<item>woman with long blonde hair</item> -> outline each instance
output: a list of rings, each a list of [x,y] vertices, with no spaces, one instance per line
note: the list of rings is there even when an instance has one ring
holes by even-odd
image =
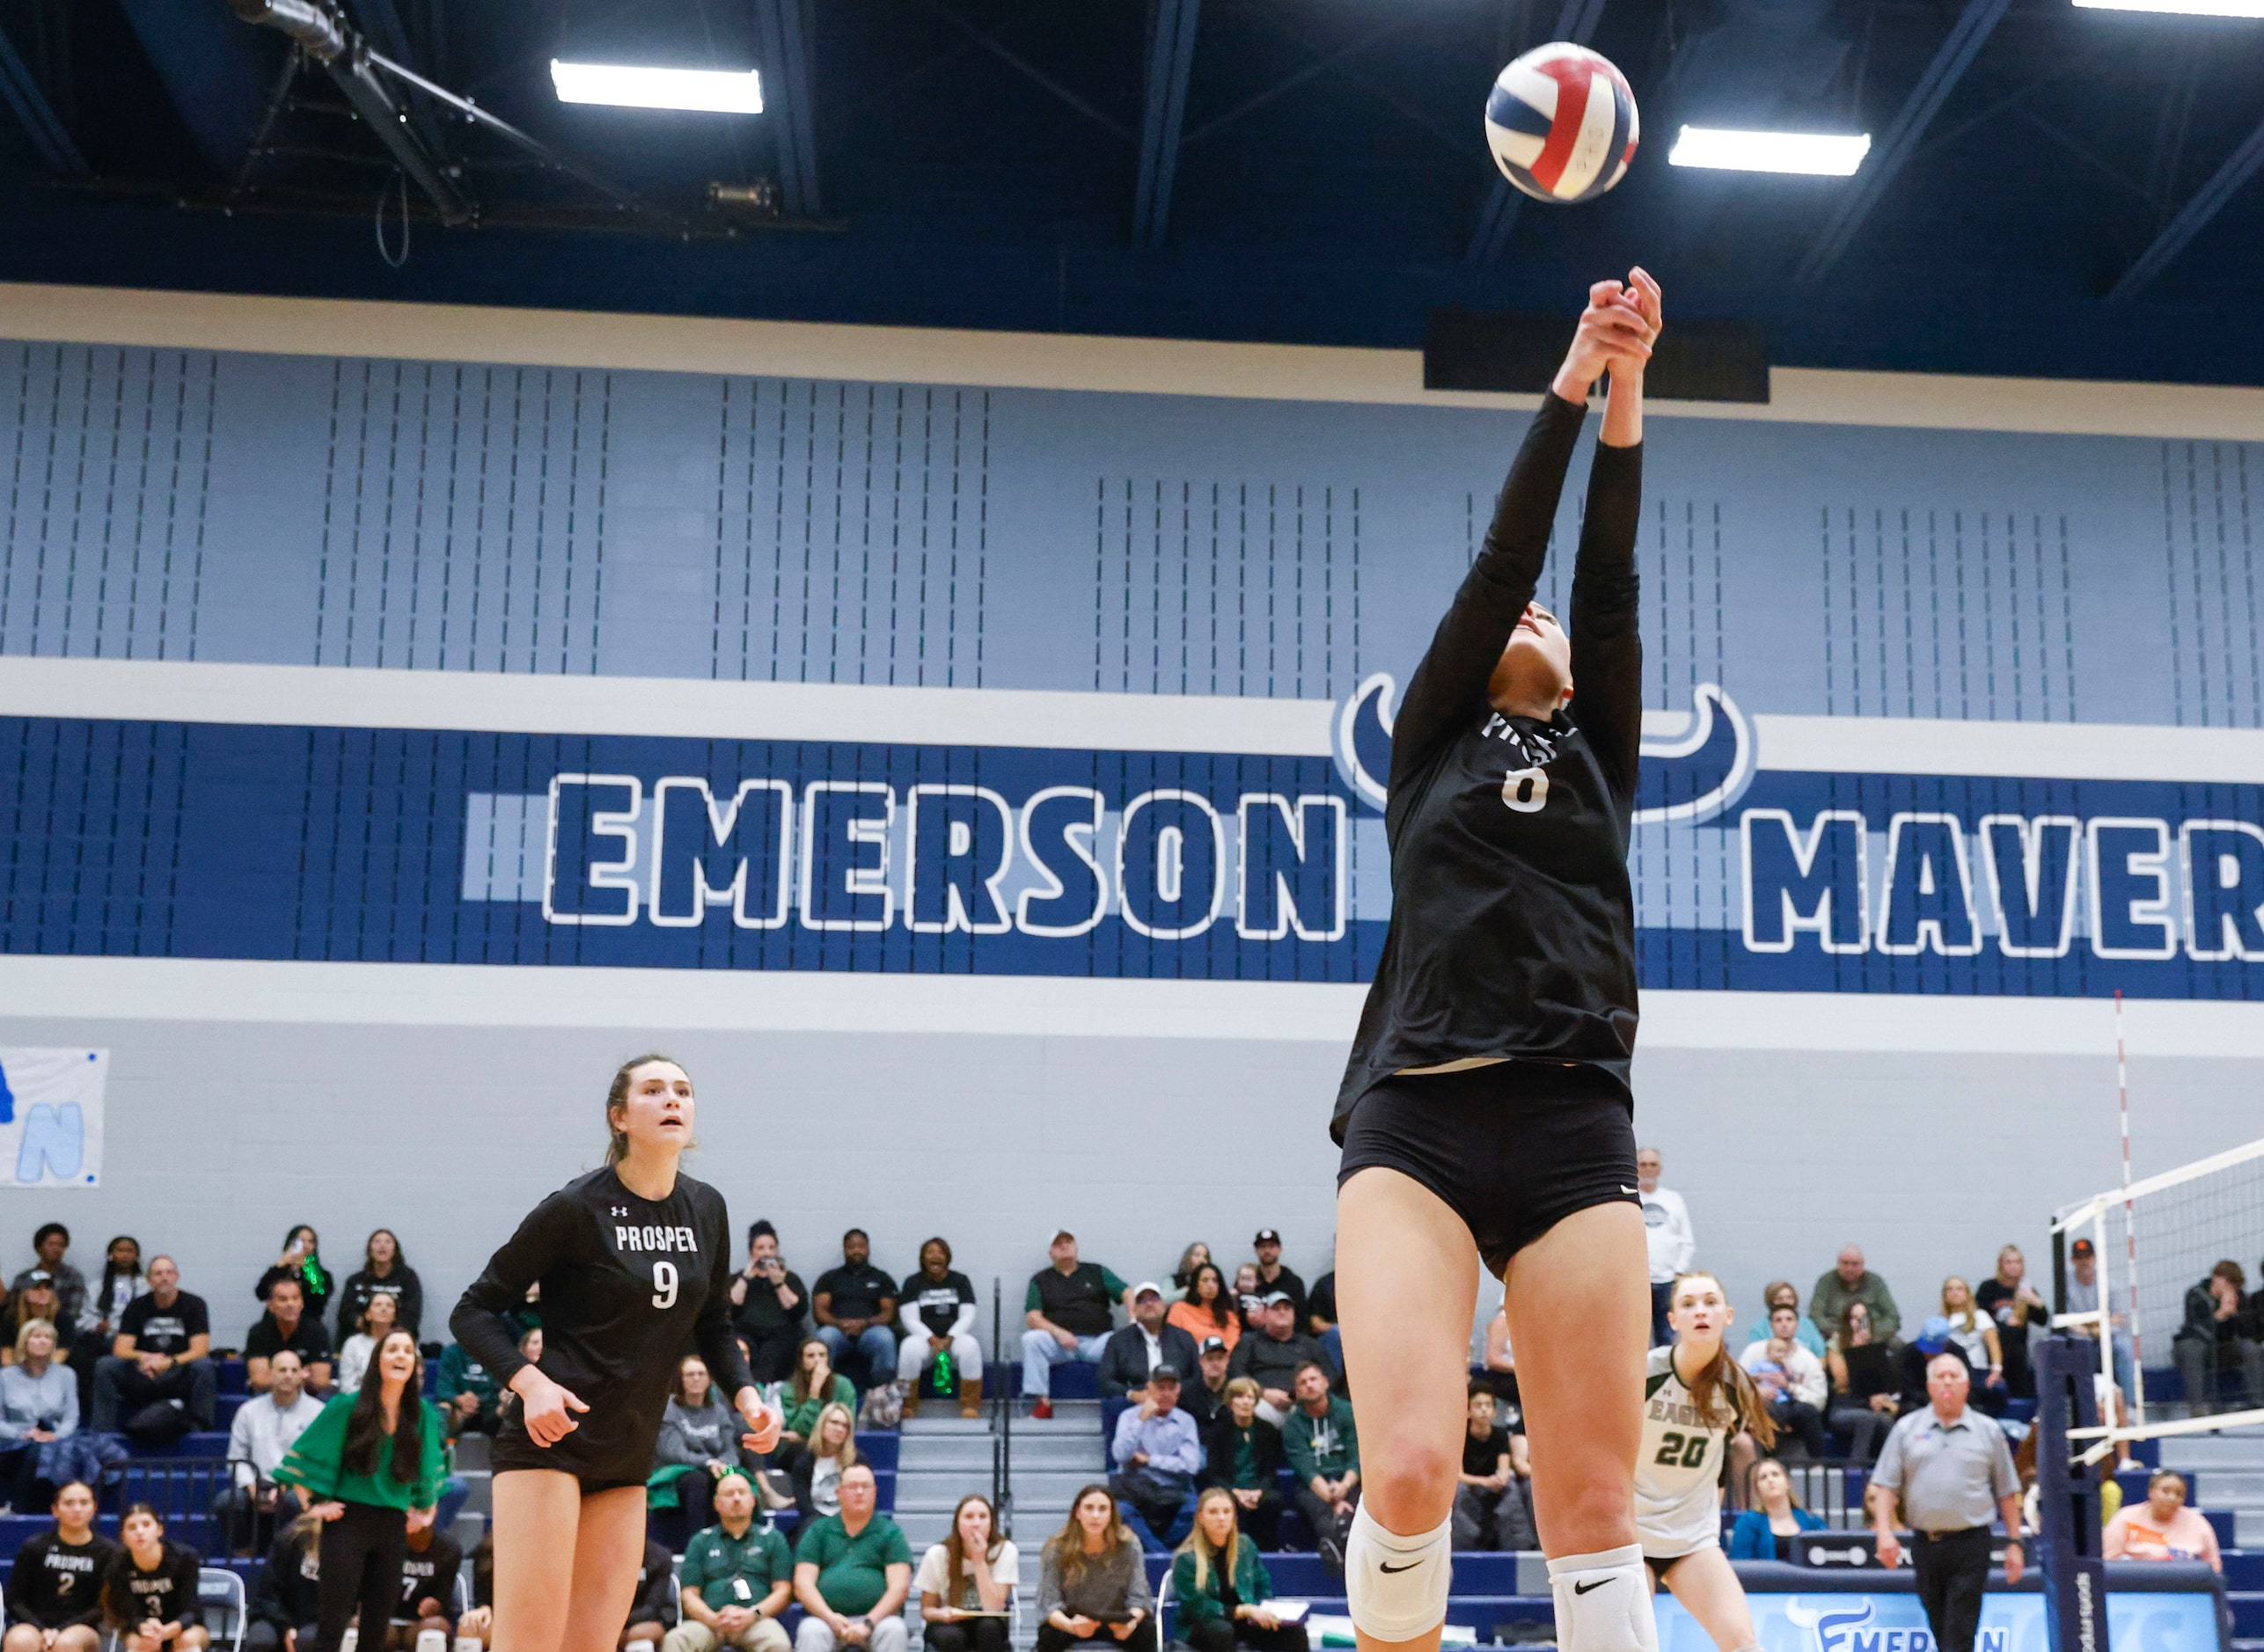
[[[759,1453],[775,1445],[780,1421],[756,1389],[730,1326],[731,1228],[723,1195],[679,1172],[679,1159],[694,1137],[693,1085],[680,1064],[650,1054],[626,1062],[613,1076],[604,1105],[609,1142],[604,1165],[546,1198],[495,1254],[451,1316],[455,1339],[508,1390],[493,1447],[495,1652],[612,1652],[634,1600],[645,1552],[646,1483],[682,1350],[694,1345],[748,1428],[741,1444]],[[540,1365],[522,1357],[505,1317],[540,1283],[544,1340]]]
[[[1272,1581],[1256,1545],[1240,1532],[1235,1500],[1224,1487],[1206,1489],[1198,1500],[1193,1527],[1174,1559],[1171,1579],[1176,1637],[1198,1652],[1235,1652],[1239,1644],[1264,1652],[1306,1652],[1308,1638],[1302,1622],[1286,1622],[1267,1604],[1273,1599]]]
[[[805,1449],[795,1458],[790,1474],[795,1506],[804,1524],[822,1516],[839,1513],[839,1490],[841,1476],[860,1459],[854,1439],[854,1416],[848,1405],[830,1401],[819,1410]]]
[[[1650,1352],[1645,1369],[1641,1444],[1636,1464],[1634,1488],[1638,1535],[1653,1590],[1663,1583],[1723,1652],[1747,1652],[1758,1645],[1741,1585],[1720,1545],[1720,1490],[1731,1444],[1740,1434],[1750,1434],[1764,1451],[1775,1445],[1776,1426],[1756,1386],[1724,1343],[1733,1313],[1719,1283],[1711,1273],[1682,1274],[1673,1283],[1668,1316],[1676,1341]]]
[[[1972,1402],[1992,1416],[2002,1413],[2008,1394],[2004,1352],[1998,1329],[1991,1315],[1981,1307],[1970,1284],[1963,1276],[1949,1276],[1944,1280],[1939,1296],[1940,1312],[1947,1322],[1949,1341],[1959,1348],[1974,1376]]]
[[[1135,1652],[1161,1652],[1152,1595],[1143,1566],[1141,1546],[1122,1520],[1116,1498],[1104,1484],[1088,1484],[1075,1495],[1066,1524],[1044,1545],[1037,1605],[1041,1619],[1037,1631],[1037,1652],[1066,1652],[1067,1648],[1088,1645],[1110,1651],[1120,1645]]]

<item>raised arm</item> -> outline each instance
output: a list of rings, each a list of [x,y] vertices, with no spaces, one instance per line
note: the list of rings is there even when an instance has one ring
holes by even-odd
[[[1569,462],[1584,419],[1586,391],[1617,355],[1643,344],[1641,314],[1622,298],[1618,281],[1593,286],[1567,355],[1526,436],[1497,502],[1484,544],[1403,696],[1393,729],[1393,784],[1419,770],[1455,720],[1484,704],[1491,676],[1538,584]]]
[[[1575,718],[1622,799],[1631,801],[1637,782],[1641,719],[1641,659],[1638,576],[1634,553],[1641,512],[1643,373],[1662,319],[1660,288],[1638,267],[1616,303],[1639,318],[1640,329],[1629,329],[1608,362],[1610,385],[1606,417],[1591,469],[1581,537],[1574,573],[1570,624]]]

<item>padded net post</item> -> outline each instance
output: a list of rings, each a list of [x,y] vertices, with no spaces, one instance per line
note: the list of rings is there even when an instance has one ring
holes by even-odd
[[[2033,1343],[2031,1355],[2039,1404],[2034,1422],[2040,1509],[2035,1555],[2043,1577],[2049,1645],[2054,1652],[2109,1652],[2099,1477],[2089,1466],[2077,1461],[2073,1430],[2097,1428],[2096,1347],[2086,1339],[2054,1334]]]

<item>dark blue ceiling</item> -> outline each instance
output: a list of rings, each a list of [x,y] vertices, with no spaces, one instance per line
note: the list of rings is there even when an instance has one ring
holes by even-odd
[[[1416,346],[1432,309],[1566,310],[1589,280],[1641,260],[1665,281],[1673,313],[1757,323],[1781,364],[2264,384],[2264,23],[2114,13],[2044,0],[348,0],[350,20],[378,47],[635,192],[655,212],[629,214],[415,99],[408,124],[481,205],[477,228],[415,221],[403,266],[382,259],[372,217],[395,172],[318,69],[299,76],[247,168],[287,44],[210,0],[0,0],[9,118],[0,115],[0,279],[1208,339]],[[1509,55],[1561,33],[1585,33],[1627,71],[1643,106],[1646,147],[1614,194],[1581,208],[1504,205],[1478,122],[1485,88]],[[763,67],[773,108],[753,119],[561,107],[546,74],[553,55]],[[1669,168],[1665,151],[1681,121],[1861,125],[1879,145],[1856,179],[1747,178]],[[708,208],[706,188],[785,176],[790,223],[758,228]]]

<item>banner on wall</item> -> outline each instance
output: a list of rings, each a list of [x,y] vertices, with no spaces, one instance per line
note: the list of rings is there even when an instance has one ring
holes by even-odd
[[[1915,1593],[1818,1593],[1809,1594],[1748,1593],[1758,1645],[1766,1652],[1939,1652]],[[2107,1597],[2109,1641],[2114,1646],[2143,1648],[2214,1648],[2220,1645],[2215,1595],[2207,1591],[2113,1591]],[[2043,1594],[1992,1592],[1985,1597],[1974,1652],[2051,1652]],[[1678,1603],[1662,1594],[1656,1604],[1660,1652],[1712,1652],[1714,1643],[1696,1619]]]
[[[24,1188],[90,1188],[99,1185],[104,1135],[104,1106],[109,1057],[108,1050],[64,1048],[0,1048],[0,1173],[8,1176],[4,1185]]]
[[[1381,778],[1388,771],[1393,683],[1374,676],[1341,703],[1199,701],[1200,736],[1180,713],[1180,749],[1139,749],[1125,731],[1169,730],[1155,698],[1059,695],[1018,723],[983,722],[983,692],[936,711],[893,690],[793,685],[798,740],[477,730],[255,722],[0,717],[0,768],[40,803],[0,869],[0,950],[44,954],[1360,983],[1371,976],[1391,910]],[[2264,1000],[2264,739],[2253,731],[1747,715],[1722,685],[1695,683],[1685,712],[1649,712],[1630,857],[1643,985],[1680,989]],[[1504,807],[1537,808],[1529,778],[1505,774]]]

